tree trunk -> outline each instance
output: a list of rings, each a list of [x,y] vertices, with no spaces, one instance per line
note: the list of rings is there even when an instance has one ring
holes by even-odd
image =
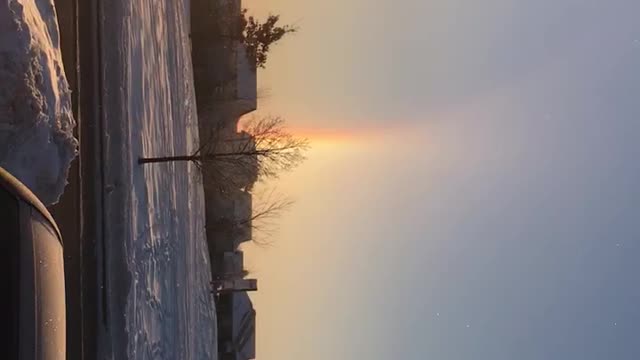
[[[138,161],[139,164],[154,163],[170,162],[185,161],[196,161],[200,159],[200,156],[187,155],[185,156],[172,156],[162,157],[148,158],[140,157]]]

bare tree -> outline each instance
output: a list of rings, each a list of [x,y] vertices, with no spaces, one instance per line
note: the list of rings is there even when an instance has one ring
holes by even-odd
[[[213,235],[212,237],[221,250],[228,251],[237,246],[241,242],[250,241],[260,246],[267,246],[271,244],[271,239],[279,229],[277,219],[281,217],[284,213],[290,210],[294,203],[291,199],[271,189],[272,190],[261,191],[251,195],[255,200],[250,213],[245,216],[241,216],[237,217],[232,214],[224,214],[215,220],[207,224],[208,233]],[[239,243],[234,243],[232,239],[238,239]]]
[[[251,188],[252,184],[261,179],[277,178],[280,173],[288,171],[299,165],[305,158],[304,152],[309,148],[308,140],[304,138],[299,138],[286,131],[285,122],[281,117],[273,116],[268,116],[260,118],[253,117],[244,123],[240,132],[236,131],[235,127],[229,128],[216,128],[210,131],[208,136],[193,154],[172,156],[152,157],[139,157],[139,164],[185,161],[193,162],[202,170],[205,183],[222,188]]]
[[[282,216],[286,212],[290,210],[294,203],[294,201],[280,193],[278,193],[273,190],[269,190],[261,193],[255,194],[254,197],[258,200],[252,211],[251,217],[237,221],[239,226],[249,226],[253,229],[251,241],[256,244],[263,246],[270,245],[272,236],[274,236],[278,229],[276,220]]]

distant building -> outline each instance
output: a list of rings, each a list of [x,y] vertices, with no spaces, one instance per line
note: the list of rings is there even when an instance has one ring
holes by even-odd
[[[192,0],[191,5],[191,30],[192,54],[200,136],[201,141],[216,139],[216,153],[235,153],[241,149],[248,153],[256,148],[250,135],[242,131],[237,131],[239,118],[257,108],[257,79],[255,65],[251,63],[246,55],[246,48],[237,35],[239,28],[242,4],[240,0]],[[205,186],[206,224],[210,251],[214,253],[235,250],[241,243],[251,239],[251,222],[252,205],[250,189],[258,178],[258,164],[256,156],[246,155],[239,161],[240,165],[223,161],[203,165],[203,173],[205,180],[214,178],[233,183],[237,189],[225,189],[224,193],[217,186]],[[225,175],[216,178],[216,173]]]
[[[221,193],[214,190],[205,191],[206,217],[206,233],[209,249],[213,253],[218,253],[235,251],[241,243],[252,240],[252,197],[251,193],[241,190],[236,190],[226,193]]]
[[[235,251],[229,251],[212,253],[210,257],[211,261],[212,274],[217,278],[225,279],[228,278],[242,278],[244,275],[244,259],[243,252],[239,250]]]
[[[241,0],[191,0],[191,36],[192,56],[200,137],[201,141],[216,139],[216,153],[234,153],[241,149],[255,149],[255,143],[249,134],[238,130],[238,120],[244,115],[257,109],[257,80],[255,64],[250,61],[246,54],[246,47],[239,39],[241,8]],[[215,174],[224,174],[223,178],[231,178],[232,187],[210,186],[205,185],[206,233],[210,255],[213,280],[212,284],[216,297],[218,336],[218,360],[244,360],[255,359],[255,325],[256,313],[246,291],[257,291],[257,280],[244,278],[243,253],[237,249],[242,243],[252,239],[252,196],[250,191],[258,176],[258,162],[256,157],[244,156],[240,168],[224,162],[203,164],[203,173],[205,180]]]
[[[221,295],[217,304],[218,332],[218,346],[219,360],[246,360],[255,359],[256,355],[255,348],[255,331],[256,313],[249,297],[246,292],[240,293],[232,293]]]
[[[217,279],[212,281],[213,292],[217,295],[222,295],[237,292],[257,291],[257,279],[245,279],[231,278],[229,279]]]
[[[246,48],[238,36],[241,10],[241,0],[193,0],[191,4],[192,19],[191,24],[192,58],[199,120],[202,124],[222,122],[235,125],[240,117],[255,110],[257,106],[257,77],[255,63],[252,64],[246,54]]]

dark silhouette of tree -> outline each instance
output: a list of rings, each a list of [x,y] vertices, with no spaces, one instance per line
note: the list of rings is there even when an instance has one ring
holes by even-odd
[[[243,40],[247,48],[247,55],[251,60],[255,60],[255,67],[264,68],[266,63],[269,50],[271,45],[282,39],[286,34],[298,32],[298,28],[290,25],[278,26],[279,15],[269,15],[265,21],[261,22],[253,16],[247,16],[247,9],[242,9],[242,19],[239,26],[243,26]]]
[[[277,192],[272,189],[265,189],[252,194],[254,201],[252,208],[252,212],[245,217],[235,218],[226,216],[222,216],[210,225],[211,230],[225,238],[232,239],[235,233],[249,233],[252,235],[245,240],[250,241],[260,246],[267,246],[271,244],[271,239],[278,230],[277,219],[284,213],[290,210],[295,202],[281,193]]]
[[[286,34],[298,32],[298,27],[290,25],[279,25],[280,17],[279,15],[270,14],[264,22],[251,15],[247,15],[248,10],[244,7],[238,17],[229,19],[222,24],[227,24],[232,21],[230,25],[223,26],[231,30],[219,32],[221,37],[242,42],[246,45],[248,61],[258,68],[265,68],[268,54],[272,45],[282,39]]]
[[[272,190],[257,193],[254,196],[257,200],[250,218],[238,220],[238,226],[249,226],[253,229],[251,241],[256,244],[263,246],[270,245],[272,236],[277,232],[278,228],[276,220],[284,213],[290,210],[294,203],[294,201],[280,193],[278,193]]]
[[[259,118],[253,117],[244,123],[240,132],[235,129],[216,128],[211,131],[208,138],[203,141],[201,146],[192,154],[156,157],[140,157],[139,164],[185,161],[193,162],[202,170],[205,186],[217,186],[223,192],[227,189],[245,189],[250,190],[253,184],[258,180],[278,177],[280,173],[288,171],[299,165],[305,158],[304,152],[310,147],[307,139],[294,136],[286,130],[284,121],[281,117],[273,116]]]

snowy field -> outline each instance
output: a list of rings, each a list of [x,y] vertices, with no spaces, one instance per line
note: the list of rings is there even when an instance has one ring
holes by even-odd
[[[163,0],[146,0],[124,1],[120,0],[103,4],[101,48],[103,62],[102,85],[103,112],[105,128],[103,142],[105,167],[104,172],[105,240],[107,324],[100,342],[104,357],[123,359],[215,359],[217,355],[214,303],[209,291],[210,272],[205,237],[203,192],[196,167],[188,163],[137,165],[138,156],[189,155],[198,145],[197,122],[189,40],[189,1]]]

